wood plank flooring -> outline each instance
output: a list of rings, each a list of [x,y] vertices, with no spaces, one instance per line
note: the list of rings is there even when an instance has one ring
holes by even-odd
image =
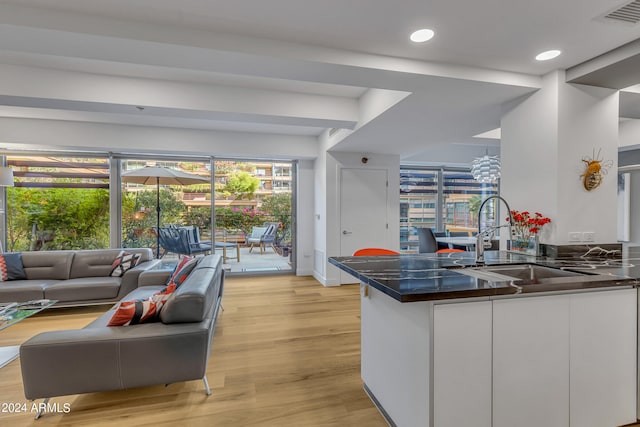
[[[309,277],[273,276],[227,279],[223,301],[225,310],[219,317],[207,374],[213,395],[206,397],[201,380],[118,392],[98,393],[53,398],[50,403],[70,404],[70,412],[48,414],[34,422],[30,403],[24,397],[18,359],[0,370],[0,426],[110,426],[114,425],[221,426],[386,426],[385,422],[363,390],[360,375],[359,291],[358,285],[325,288]],[[0,332],[0,345],[15,345],[42,331],[81,328],[109,307],[89,307],[69,309],[51,309]],[[26,412],[2,412],[2,404],[27,404]]]

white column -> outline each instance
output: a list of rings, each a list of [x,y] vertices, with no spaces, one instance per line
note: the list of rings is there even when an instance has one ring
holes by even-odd
[[[553,223],[546,225],[540,242],[559,245],[574,243],[569,241],[569,232],[594,232],[594,243],[616,243],[616,210],[618,127],[618,115],[619,103],[618,91],[614,90],[565,83],[565,71],[555,71],[543,77],[543,87],[533,94],[506,106],[501,123],[502,131],[501,154],[502,171],[501,180],[501,193],[515,210],[538,211],[551,218]],[[601,185],[590,192],[584,189],[581,176],[585,168],[582,159],[593,158],[594,149],[598,159],[609,165]]]

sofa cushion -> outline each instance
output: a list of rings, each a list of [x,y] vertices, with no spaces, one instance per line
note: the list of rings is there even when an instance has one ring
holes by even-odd
[[[95,277],[102,277],[110,275],[112,268],[112,264],[121,251],[120,249],[103,249],[101,250],[80,250],[76,252],[71,268],[69,278]]]
[[[18,252],[16,253],[8,253],[0,254],[0,281],[21,280],[26,279],[26,275],[23,268],[22,259],[22,254]]]
[[[103,299],[116,299],[120,288],[121,277],[106,277],[90,277],[71,279],[63,281],[59,281],[46,286],[44,292],[45,298],[63,301],[81,301]]]
[[[122,277],[126,271],[134,267],[138,262],[140,258],[140,255],[122,250],[116,257],[114,261],[112,262],[110,276],[117,277]]]
[[[223,274],[221,267],[222,258],[215,255],[216,267],[196,267],[191,273],[184,283],[177,288],[166,302],[160,313],[160,318],[163,323],[169,324],[174,323],[201,322],[208,316],[215,305],[219,289],[220,279],[215,277]],[[217,283],[213,287],[212,283]]]
[[[22,302],[39,299],[44,299],[44,288],[47,286],[57,282],[56,280],[18,280],[0,283],[0,301],[7,302]]]
[[[22,258],[23,266],[27,279],[32,280],[45,279],[60,280],[64,280],[69,278],[72,262],[74,258],[75,252],[71,251],[36,251],[32,252],[22,252]]]

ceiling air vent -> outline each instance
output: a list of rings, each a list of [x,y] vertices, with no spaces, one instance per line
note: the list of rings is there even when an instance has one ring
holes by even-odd
[[[635,24],[640,21],[640,0],[635,0],[622,7],[615,10],[604,16],[606,18],[614,20],[621,21],[628,23]]]
[[[342,129],[338,128],[331,128],[329,131],[329,135],[330,137],[334,135],[339,131]]]

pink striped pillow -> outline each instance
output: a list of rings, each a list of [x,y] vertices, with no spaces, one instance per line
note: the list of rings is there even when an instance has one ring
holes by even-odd
[[[176,288],[176,284],[170,284],[161,291],[156,293],[147,299],[142,300],[124,301],[119,304],[114,314],[110,320],[107,326],[126,326],[157,321],[161,309],[172,293]]]

